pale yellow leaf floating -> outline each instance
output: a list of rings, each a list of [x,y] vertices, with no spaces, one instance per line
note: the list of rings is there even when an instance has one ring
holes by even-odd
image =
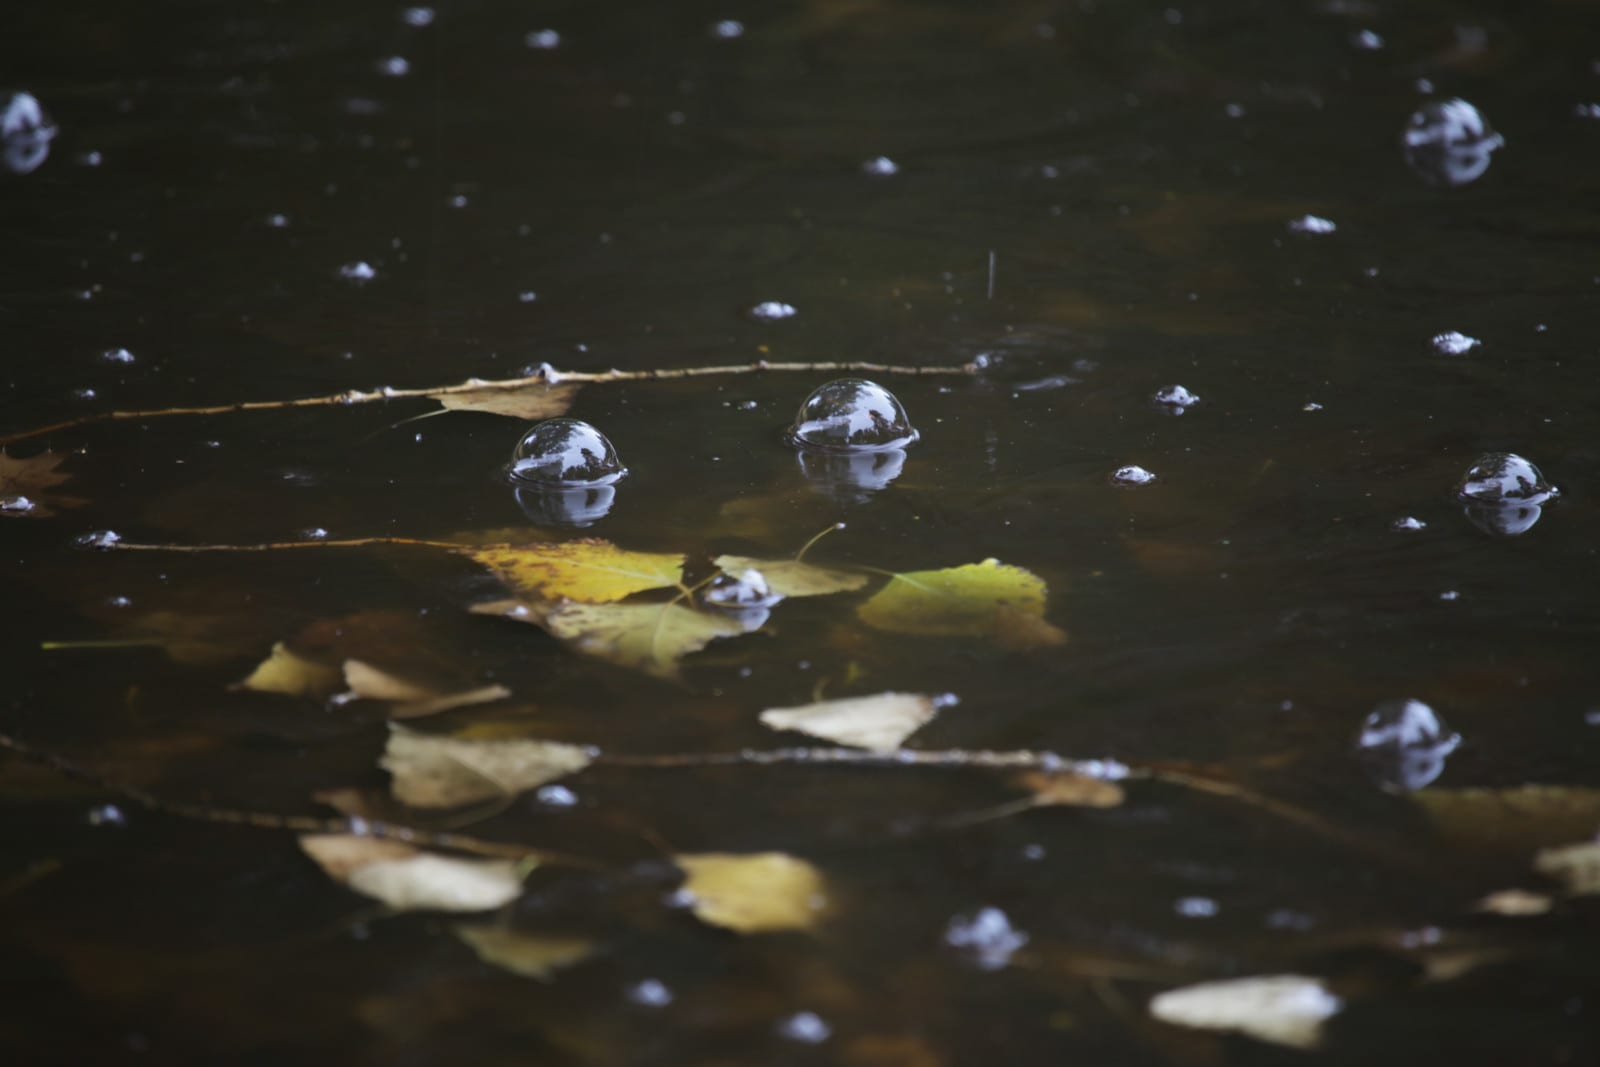
[[[1534,869],[1562,882],[1567,893],[1576,896],[1600,895],[1600,841],[1589,841],[1582,843],[1540,850],[1535,857]]]
[[[1600,824],[1600,789],[1527,784],[1509,788],[1425,789],[1409,794],[1443,835],[1465,845],[1510,851],[1524,851],[1543,846],[1557,846],[1590,836]]]
[[[389,714],[394,719],[411,719],[439,713],[451,709],[496,701],[511,696],[511,691],[503,685],[496,684],[453,692],[447,692],[400,678],[364,662],[352,659],[346,661],[343,667],[343,678],[349,692],[340,695],[343,700],[362,699],[391,702]]]
[[[475,604],[471,610],[475,613],[500,616],[537,625],[575,650],[632,669],[638,669],[663,678],[677,678],[679,660],[715,640],[747,632],[746,626],[732,613],[694,611],[679,604],[542,604],[510,600]]]
[[[1520,889],[1507,889],[1493,892],[1480,899],[1474,907],[1477,911],[1511,917],[1522,917],[1546,914],[1553,908],[1554,902],[1549,896]]]
[[[1205,982],[1159,994],[1149,1001],[1150,1014],[1163,1022],[1192,1028],[1241,1033],[1265,1042],[1303,1049],[1314,1048],[1320,1041],[1322,1024],[1342,1008],[1342,1000],[1328,991],[1320,979],[1290,974]]]
[[[482,388],[433,394],[431,398],[437,401],[447,410],[489,413],[527,420],[543,419],[563,415],[569,410],[581,383],[570,382],[554,384],[531,383],[514,388]]]
[[[975,636],[993,639],[1008,648],[1021,649],[1058,645],[1066,641],[1066,633],[1043,619],[1047,593],[1044,581],[1025,569],[989,559],[982,562],[938,570],[900,573],[857,609],[859,615],[868,625],[891,632],[921,635]]]
[[[457,924],[453,930],[482,961],[519,975],[549,982],[555,972],[580,962],[592,954],[595,942],[586,938],[539,935],[521,932],[501,926],[474,924]]]
[[[704,922],[746,934],[811,928],[826,908],[825,886],[821,874],[810,863],[779,851],[749,854],[710,853],[677,855],[673,859],[686,873],[684,888],[692,897],[695,914]]]
[[[1119,784],[1096,777],[1070,772],[1029,771],[1019,776],[1018,783],[1032,794],[1034,807],[1067,806],[1106,808],[1119,806],[1125,800],[1125,792]]]
[[[540,740],[467,740],[419,733],[393,723],[381,766],[392,774],[391,791],[395,798],[410,806],[434,808],[453,807],[498,798],[509,797],[582,770],[593,760],[592,751],[580,746]]]
[[[334,879],[397,910],[429,910],[465,912],[492,910],[519,897],[524,877],[534,864],[532,856],[521,861],[464,859],[424,852],[404,845],[356,835],[305,835],[299,839],[302,849]]]
[[[758,571],[765,579],[772,592],[785,597],[800,597],[826,595],[859,589],[869,580],[865,574],[821,567],[795,560],[768,560],[732,555],[722,555],[712,561],[724,573],[737,576],[750,569]]]
[[[792,730],[839,743],[877,751],[891,751],[900,747],[904,740],[936,715],[939,702],[927,695],[886,692],[870,696],[835,699],[797,707],[768,709],[761,713],[759,721],[775,730]]]
[[[274,644],[268,657],[259,664],[249,676],[236,683],[232,688],[314,699],[326,698],[337,690],[342,676],[337,669],[305,658],[287,648],[283,641]]]
[[[628,551],[601,540],[586,539],[561,543],[517,545],[501,544],[464,549],[460,552],[490,569],[522,598],[541,600],[570,600],[592,604],[610,603],[641,591],[680,585],[684,555]]]

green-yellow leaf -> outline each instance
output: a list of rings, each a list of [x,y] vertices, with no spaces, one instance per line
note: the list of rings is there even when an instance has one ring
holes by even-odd
[[[703,648],[713,640],[746,632],[745,626],[732,614],[696,611],[677,604],[538,604],[511,600],[476,604],[472,609],[475,613],[495,615],[535,624],[581,653],[664,678],[677,678],[679,659]]]
[[[288,649],[282,641],[274,644],[268,657],[259,664],[250,675],[234,685],[233,688],[280,694],[296,697],[323,699],[337,690],[340,680],[340,672],[334,668],[305,658]]]
[[[1207,982],[1161,993],[1148,1002],[1151,1015],[1165,1023],[1194,1028],[1242,1033],[1259,1040],[1301,1049],[1314,1048],[1320,1041],[1322,1023],[1342,1009],[1341,999],[1329,992],[1319,979],[1290,974],[1242,978]]]
[[[1591,835],[1600,820],[1600,790],[1592,788],[1528,784],[1507,788],[1422,789],[1410,795],[1426,812],[1430,820],[1443,835],[1465,845],[1508,851],[1521,851],[1544,846],[1560,845]]]
[[[604,541],[587,539],[561,543],[517,545],[503,544],[462,549],[461,553],[486,566],[521,598],[540,600],[566,599],[591,604],[610,603],[642,591],[679,585],[682,580],[683,555],[626,551]]]
[[[865,574],[821,567],[795,560],[768,560],[732,555],[715,557],[714,564],[726,574],[737,576],[750,568],[760,572],[773,592],[785,597],[801,597],[834,594],[861,588],[869,580]]]
[[[821,916],[826,907],[825,885],[820,872],[807,861],[779,852],[747,854],[712,853],[677,855],[673,859],[686,873],[684,888],[692,896],[694,912],[702,921],[744,934],[809,929]]]
[[[886,692],[870,696],[838,699],[789,708],[767,709],[760,714],[760,722],[774,729],[796,731],[839,743],[879,751],[891,751],[900,747],[904,740],[936,715],[938,703],[927,695]]]
[[[462,859],[424,852],[404,845],[357,835],[302,835],[300,847],[334,879],[397,910],[431,910],[465,912],[492,910],[514,900],[522,892],[522,882],[533,862],[531,857],[522,861]]]
[[[972,636],[994,639],[1004,647],[1020,649],[1063,644],[1067,635],[1044,619],[1047,592],[1044,581],[1025,569],[989,559],[979,563],[936,570],[896,574],[887,585],[858,608],[858,614],[868,625],[891,632],[922,635]]]
[[[582,770],[593,760],[590,750],[574,745],[538,740],[465,740],[419,733],[391,723],[391,732],[380,765],[392,775],[391,790],[396,799],[412,807],[449,808],[514,795]]]
[[[594,941],[585,938],[538,935],[516,931],[503,926],[480,924],[457,924],[453,930],[482,961],[522,976],[547,981],[559,970],[580,962],[594,952]]]

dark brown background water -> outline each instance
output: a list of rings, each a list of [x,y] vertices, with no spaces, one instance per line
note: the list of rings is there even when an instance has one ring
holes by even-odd
[[[1024,655],[954,640],[863,635],[840,600],[785,604],[766,637],[724,644],[689,662],[681,688],[576,658],[534,630],[465,614],[488,585],[467,566],[419,554],[313,552],[254,557],[89,554],[72,537],[110,527],[129,540],[210,543],[392,534],[435,538],[526,523],[495,473],[519,432],[512,420],[464,413],[393,427],[428,404],[116,423],[12,449],[66,448],[80,510],[0,526],[5,614],[0,729],[173,800],[306,813],[316,789],[381,786],[382,714],[227,691],[273,643],[319,621],[376,611],[461,677],[509,685],[527,733],[638,753],[772,745],[755,713],[846,686],[960,694],[916,743],[1205,764],[1419,862],[1401,865],[1248,807],[1148,786],[1110,812],[1042,811],[950,832],[927,824],[1016,796],[993,774],[803,768],[597,772],[572,781],[580,806],[556,811],[527,798],[474,832],[600,856],[616,875],[536,874],[513,916],[522,928],[593,934],[605,951],[547,986],[487,968],[432,917],[381,918],[314,868],[285,833],[195,824],[125,804],[125,828],[88,824],[105,795],[14,759],[0,764],[0,1043],[14,1063],[733,1064],[1287,1062],[1297,1054],[1153,1027],[1142,1007],[1151,992],[1205,978],[1293,970],[1336,976],[1352,994],[1318,1058],[1328,1063],[1583,1063],[1600,1056],[1593,907],[1520,924],[1469,918],[1484,891],[1533,881],[1526,842],[1489,852],[1442,839],[1409,799],[1377,790],[1349,753],[1360,720],[1381,700],[1426,699],[1465,739],[1438,786],[1596,785],[1595,443],[1599,125],[1574,110],[1600,98],[1600,12],[1583,3],[690,3],[440,3],[432,26],[409,27],[395,3],[53,3],[5,11],[0,76],[40,97],[63,130],[41,170],[0,180],[0,433],[87,413],[512,376],[542,360],[572,370],[835,359],[991,364],[978,379],[888,379],[923,433],[898,482],[862,505],[813,493],[778,431],[817,378],[785,375],[587,388],[573,412],[607,431],[633,471],[596,534],[637,549],[784,552],[841,518],[816,558],[905,570],[999,558],[1042,575],[1069,647]],[[819,935],[738,939],[662,904],[674,883],[649,840],[688,850],[781,849],[817,862],[844,903]],[[1422,80],[1479,106],[1509,142],[1480,182],[1430,188],[1404,166],[1396,142]],[[1526,536],[1491,539],[1465,522],[1449,492],[1476,455],[1497,449],[1526,454],[1564,493]],[[1393,935],[1429,927],[1493,940],[1511,959],[1451,983],[1418,984]],[[985,973],[940,942],[947,921],[997,905],[1032,939],[1010,969]],[[184,619],[226,647],[201,663],[138,647],[41,651],[41,644],[148,634],[152,616]],[[834,1036],[815,1047],[777,1037],[775,1022],[803,1009],[822,1015]],[[1178,381],[1205,399],[1181,419],[1151,409],[1149,394]],[[624,990],[650,977],[677,994],[665,1009],[628,1004]],[[1428,339],[1453,328],[1484,342],[1463,358],[1435,355]],[[1132,462],[1158,473],[1148,490],[1110,488],[1107,473]],[[795,304],[793,320],[757,323],[743,312],[763,299]],[[1338,222],[1334,235],[1294,235],[1286,223],[1309,212]],[[439,722],[441,729],[507,718],[486,708]],[[356,259],[379,272],[365,287],[337,277]],[[1194,896],[1216,902],[1209,919],[1177,913]],[[523,43],[545,27],[562,35],[555,50]],[[899,174],[863,173],[882,154]]]

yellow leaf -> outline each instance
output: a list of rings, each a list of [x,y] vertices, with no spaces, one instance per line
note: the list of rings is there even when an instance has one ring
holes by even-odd
[[[1073,806],[1103,808],[1120,806],[1125,797],[1124,789],[1116,783],[1087,775],[1068,772],[1029,771],[1019,776],[1018,783],[1033,793],[1034,806]]]
[[[1591,835],[1600,819],[1600,789],[1527,784],[1503,789],[1473,788],[1456,789],[1428,788],[1410,794],[1443,835],[1465,845],[1515,851],[1562,844]]]
[[[459,924],[453,930],[482,961],[522,976],[548,981],[556,971],[580,962],[593,953],[594,942],[586,938],[545,936],[519,932],[502,926]]]
[[[683,555],[626,551],[604,541],[585,539],[565,543],[485,546],[461,550],[463,554],[486,566],[520,596],[532,599],[556,600],[565,599],[591,604],[609,603],[645,590],[675,586],[681,583]]]
[[[31,518],[47,518],[54,514],[55,509],[81,506],[86,502],[80,498],[51,495],[47,491],[69,480],[71,476],[56,470],[70,453],[44,452],[24,458],[13,457],[0,450],[0,517]]]
[[[512,389],[500,388],[487,388],[434,394],[432,398],[440,403],[446,410],[481,412],[529,420],[543,419],[563,415],[569,410],[581,383],[568,382],[554,384],[532,383]]]
[[[1551,898],[1543,894],[1519,889],[1507,889],[1493,892],[1480,899],[1475,906],[1478,911],[1512,917],[1520,917],[1546,914],[1551,910],[1554,904]]]
[[[336,669],[305,658],[288,649],[281,641],[274,644],[268,657],[259,664],[249,676],[235,684],[232,688],[315,699],[325,698],[337,689],[341,674]]]
[[[399,844],[359,835],[302,835],[300,847],[334,879],[397,910],[481,911],[494,909],[515,899],[522,892],[522,881],[534,860],[530,857],[521,861],[460,859],[425,852]]]
[[[685,889],[692,895],[695,914],[704,922],[745,934],[810,928],[827,906],[822,875],[808,862],[778,851],[752,854],[703,853],[674,856],[675,861],[686,873]]]
[[[679,660],[716,639],[746,633],[746,627],[732,614],[695,611],[678,604],[597,605],[572,603],[553,605],[509,600],[475,604],[472,612],[500,616],[537,625],[581,653],[664,678],[676,678]]]
[[[847,571],[820,567],[794,560],[767,560],[731,555],[715,557],[713,563],[725,573],[736,576],[751,568],[760,572],[773,592],[785,597],[799,597],[825,595],[858,589],[868,582],[867,575]]]
[[[593,760],[590,751],[580,746],[537,740],[465,740],[419,733],[391,723],[391,732],[380,765],[392,775],[391,791],[397,800],[414,807],[453,807],[517,794],[582,770]]]
[[[1194,1028],[1241,1033],[1263,1041],[1306,1050],[1319,1044],[1322,1023],[1342,1009],[1342,1000],[1328,991],[1319,979],[1295,975],[1274,975],[1207,982],[1161,993],[1148,1002],[1151,1015],[1165,1023]]]
[[[1030,571],[989,559],[984,562],[937,570],[896,574],[887,585],[858,608],[858,614],[868,625],[891,632],[924,635],[973,636],[995,638],[1007,647],[1022,649],[1063,643],[1066,635],[1043,618],[1046,599],[1046,584]]]
[[[830,700],[797,707],[769,709],[761,712],[760,721],[773,729],[797,731],[828,740],[877,751],[891,751],[900,747],[906,738],[936,715],[938,703],[926,695],[887,692],[871,696]]]
[[[501,685],[492,685],[456,692],[445,692],[399,678],[361,661],[352,659],[345,662],[343,671],[344,680],[349,690],[341,699],[366,699],[391,702],[390,717],[397,719],[411,719],[439,713],[446,710],[499,700],[510,696],[512,691]]]

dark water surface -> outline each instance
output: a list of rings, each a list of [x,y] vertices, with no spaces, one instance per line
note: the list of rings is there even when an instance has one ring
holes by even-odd
[[[62,131],[37,171],[0,175],[0,436],[87,414],[514,377],[543,361],[572,372],[834,359],[986,367],[976,376],[885,377],[921,433],[896,481],[877,493],[819,493],[780,432],[823,373],[588,385],[571,412],[605,430],[630,468],[609,515],[584,531],[532,528],[498,474],[523,424],[461,412],[397,426],[431,401],[97,423],[11,444],[11,456],[73,450],[55,517],[1,517],[0,731],[169,803],[324,816],[311,794],[348,785],[382,796],[386,708],[229,690],[277,641],[515,695],[414,724],[422,730],[561,739],[640,754],[779,747],[760,710],[888,689],[960,696],[910,747],[1039,750],[1164,766],[1264,800],[1133,781],[1121,807],[967,818],[1022,795],[1006,774],[968,769],[754,766],[670,770],[597,767],[568,781],[576,807],[521,797],[464,831],[588,857],[600,870],[542,869],[492,922],[595,940],[597,953],[544,983],[481,963],[437,912],[393,916],[325,876],[286,831],[214,824],[159,811],[13,756],[0,760],[0,1045],[6,1063],[843,1064],[1600,1063],[1600,912],[1581,896],[1521,919],[1474,911],[1489,891],[1561,893],[1531,868],[1535,849],[1590,839],[1600,827],[1600,621],[1596,590],[1600,119],[1600,9],[1576,2],[1220,2],[439,2],[428,25],[397,3],[21,4],[4,12],[0,78],[39,97]],[[880,634],[853,614],[866,592],[781,604],[764,630],[688,657],[680,685],[579,656],[533,628],[467,613],[495,584],[448,554],[378,548],[210,555],[90,552],[72,539],[107,528],[136,543],[239,544],[330,538],[602,537],[634,550],[783,556],[837,520],[810,560],[907,571],[999,559],[1042,577],[1068,645],[1015,652],[981,639]],[[790,852],[823,871],[832,908],[814,932],[738,936],[674,907],[670,852]],[[1344,1002],[1312,1054],[1155,1022],[1152,995],[1214,978],[1318,975]],[[1352,749],[1370,710],[1407,697],[1427,702],[1463,740],[1423,799],[1375,784]],[[1428,184],[1401,159],[1400,133],[1418,105],[1460,95],[1506,138],[1485,174],[1460,188]],[[1478,455],[1509,451],[1536,462],[1562,494],[1523,535],[1491,537],[1466,519],[1451,490]],[[1567,824],[1460,814],[1459,789],[1552,785]],[[999,908],[1028,943],[993,970],[944,940],[951,920]],[[1149,398],[1179,382],[1203,401],[1174,417]],[[1482,341],[1459,356],[1433,349],[1446,330]],[[1134,463],[1158,476],[1136,490],[1108,480]],[[792,319],[751,319],[762,300],[793,304]],[[1332,234],[1293,232],[1306,215],[1334,221]],[[649,979],[671,1003],[638,1003]]]

